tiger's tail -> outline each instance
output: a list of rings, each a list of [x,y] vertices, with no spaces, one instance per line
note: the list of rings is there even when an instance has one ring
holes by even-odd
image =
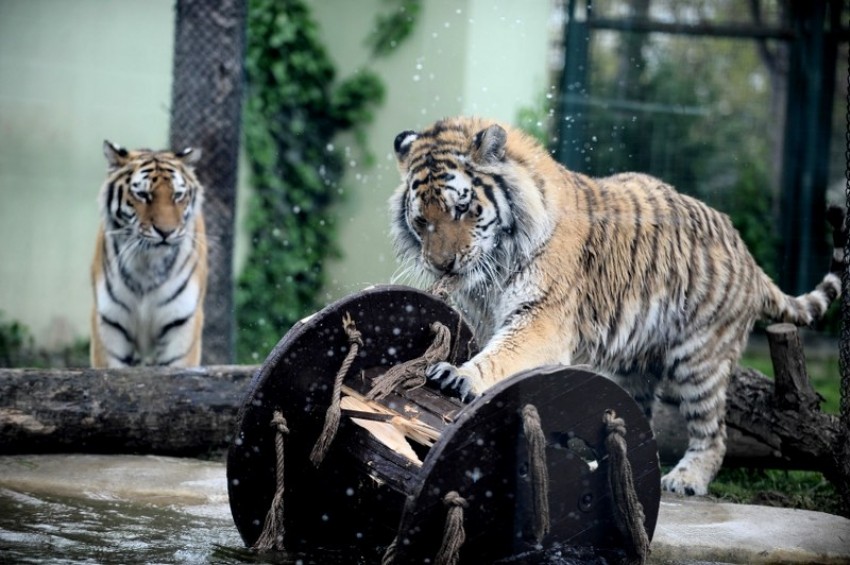
[[[848,237],[845,221],[845,210],[839,206],[830,206],[827,211],[827,219],[833,228],[833,251],[830,270],[819,284],[811,292],[795,297],[785,294],[765,275],[767,282],[764,313],[765,317],[778,321],[791,323],[800,326],[808,326],[822,318],[830,306],[841,295],[841,279],[845,264],[845,248]]]

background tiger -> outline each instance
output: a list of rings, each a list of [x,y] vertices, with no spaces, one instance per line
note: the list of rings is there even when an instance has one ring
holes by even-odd
[[[203,190],[192,169],[201,153],[190,148],[180,152],[141,150],[129,151],[105,140],[103,148],[109,167],[108,176],[100,192],[99,201],[102,219],[97,238],[92,273],[95,300],[92,315],[91,362],[94,367],[117,367],[137,365],[194,366],[200,364],[203,311],[207,272],[207,250],[202,208]]]
[[[428,376],[465,398],[477,395],[496,382],[520,370],[553,363],[590,364],[625,387],[650,417],[656,390],[664,381],[681,397],[680,409],[687,421],[688,449],[676,467],[661,480],[663,488],[680,494],[705,494],[725,455],[725,395],[729,373],[741,354],[756,318],[768,318],[806,325],[819,318],[840,292],[840,281],[843,211],[831,214],[836,230],[836,253],[832,270],[812,292],[796,298],[785,295],[756,264],[727,216],[651,177],[633,172],[596,180],[564,169],[539,145],[521,132],[479,118],[459,118],[442,120],[420,133],[406,131],[396,137],[395,149],[403,182],[390,199],[391,230],[397,253],[409,273],[456,277],[455,299],[476,326],[483,351],[458,368],[442,363],[428,368]]]

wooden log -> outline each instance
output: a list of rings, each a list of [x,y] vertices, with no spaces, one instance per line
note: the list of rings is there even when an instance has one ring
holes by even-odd
[[[149,453],[194,456],[219,451],[227,447],[250,379],[257,368],[250,366],[213,366],[204,368],[181,370],[154,368],[114,370],[73,369],[66,370],[0,369],[0,453],[80,452],[113,453]],[[725,465],[799,469],[833,469],[839,428],[837,417],[810,410],[777,409],[771,380],[754,370],[738,367],[732,373],[727,402],[727,424],[729,435]],[[674,465],[687,446],[685,424],[674,402],[664,398],[657,404],[653,421],[662,462]]]
[[[218,454],[229,445],[235,425],[236,416],[256,366],[212,366],[191,369],[139,368],[115,370],[76,369],[54,370],[24,369],[0,369],[0,453],[88,452],[103,453],[151,453],[185,456],[197,456]]]

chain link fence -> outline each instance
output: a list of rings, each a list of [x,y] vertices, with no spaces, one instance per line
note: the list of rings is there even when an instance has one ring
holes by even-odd
[[[241,133],[241,107],[244,78],[243,70],[247,0],[176,0],[176,15],[170,135],[171,147],[177,150],[187,147],[201,148],[202,156],[197,168],[197,176],[206,188],[204,209],[208,238],[209,276],[205,306],[205,325],[203,335],[203,364],[230,364],[234,358],[234,323],[232,259],[238,158]]]

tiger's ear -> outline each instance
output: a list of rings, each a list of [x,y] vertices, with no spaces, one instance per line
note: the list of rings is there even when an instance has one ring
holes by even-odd
[[[488,164],[500,161],[505,157],[505,147],[507,139],[507,133],[501,126],[494,124],[485,129],[480,131],[474,136],[472,144],[472,155],[474,160],[483,164]]]
[[[419,137],[419,134],[413,131],[407,130],[397,135],[394,142],[394,148],[397,159],[401,164],[404,161],[408,154],[412,143]]]
[[[125,164],[129,155],[128,151],[122,147],[104,139],[103,148],[103,152],[110,169],[117,169]]]
[[[201,157],[202,153],[200,148],[185,147],[183,150],[176,153],[176,157],[177,157],[183,161],[183,163],[189,166],[193,166],[198,163]]]

